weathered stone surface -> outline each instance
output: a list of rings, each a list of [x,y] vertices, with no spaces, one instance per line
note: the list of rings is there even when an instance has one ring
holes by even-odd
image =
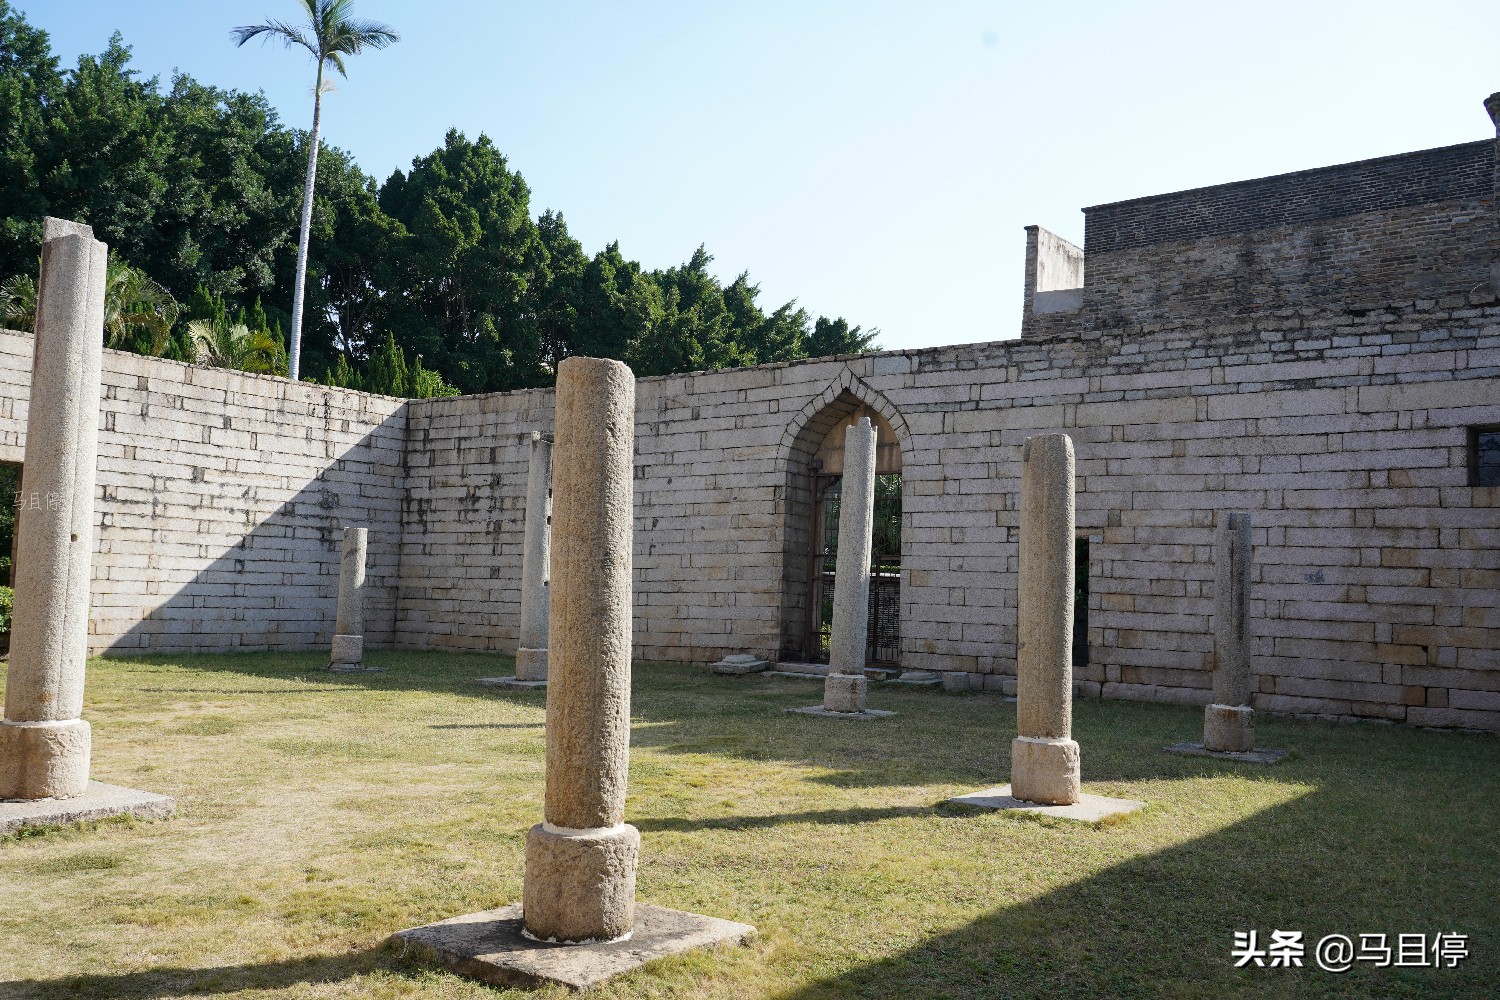
[[[1229,752],[1208,750],[1202,743],[1189,743],[1176,744],[1163,748],[1163,752],[1191,756],[1203,756],[1249,763],[1264,764],[1274,764],[1287,757],[1289,752],[1284,750],[1264,749],[1253,749],[1243,752]]]
[[[812,706],[785,708],[784,712],[794,714],[803,714],[835,719],[857,721],[866,721],[895,716],[897,712],[867,708],[859,712],[846,712],[830,711],[820,704]]]
[[[38,501],[18,503],[16,579],[11,642],[0,750],[0,795],[11,797],[68,797],[84,795],[88,787],[90,742],[88,725],[78,721],[82,711],[88,638],[102,351],[100,332],[103,319],[107,247],[73,225],[54,219],[44,231],[66,233],[43,242],[22,491]]]
[[[1252,686],[1250,614],[1249,597],[1251,585],[1251,514],[1238,512],[1225,512],[1221,517],[1215,543],[1215,583],[1213,625],[1215,668],[1213,672],[1213,700],[1222,705],[1249,706]]]
[[[360,527],[344,527],[339,592],[336,619],[335,634],[339,636],[362,637],[364,633],[364,592],[366,576],[368,529]]]
[[[1022,452],[1021,523],[1019,552],[1017,681],[1018,727],[1021,736],[1066,739],[1071,735],[1072,658],[1072,632],[1074,616],[1074,534],[1075,512],[1074,455],[1071,439],[1060,433],[1027,438]]]
[[[534,988],[556,983],[575,990],[587,990],[656,958],[720,944],[743,944],[755,936],[755,928],[750,925],[637,903],[634,929],[628,940],[599,944],[553,945],[526,938],[520,904],[462,916],[396,933],[390,943],[404,951],[408,949],[467,977],[499,986]]]
[[[850,713],[863,712],[866,707],[868,680],[865,676],[830,672],[826,677],[823,707],[830,712]]]
[[[1064,434],[1027,437],[1022,454],[1020,565],[1018,590],[1017,715],[1019,735],[1012,743],[1012,787],[1017,798],[1052,805],[1077,803],[1080,793],[1080,749],[1071,736],[1072,632],[1074,606],[1074,533],[1075,511],[1074,458],[1072,441]]]
[[[526,844],[523,901],[527,932],[538,940],[552,942],[600,942],[614,940],[630,933],[633,925],[635,879],[640,843],[639,832],[632,826],[623,823],[611,829],[582,831],[559,830],[540,823],[529,831]]]
[[[1011,810],[1085,822],[1096,822],[1115,815],[1127,814],[1143,808],[1145,803],[1141,801],[1081,793],[1076,803],[1061,805],[1047,805],[1019,798],[1013,794],[1011,785],[1003,785],[946,800],[952,804],[999,810]]]
[[[331,646],[331,664],[335,666],[356,666],[362,664],[363,642],[363,637],[359,635],[348,635],[336,634],[333,638]]]
[[[1205,707],[1204,720],[1204,747],[1212,751],[1238,753],[1248,752],[1254,748],[1255,731],[1253,721],[1254,713],[1251,707],[1211,704]]]
[[[549,601],[552,443],[537,431],[529,435],[528,479],[521,579],[520,622],[516,658],[517,680],[545,681],[547,677],[548,607]]]
[[[1081,791],[1080,747],[1073,739],[1042,738],[1021,736],[1012,741],[1012,777],[1011,786],[1016,797],[1026,801],[1055,805],[1066,805],[1078,801]]]
[[[548,685],[547,680],[533,681],[522,680],[512,676],[478,678],[476,682],[481,685],[489,687],[496,687],[519,690],[545,689]]]
[[[566,941],[608,940],[628,931],[638,836],[623,820],[628,770],[631,650],[633,490],[634,377],[626,364],[574,356],[559,364],[554,459],[554,534],[552,547],[544,830],[537,827],[528,838],[525,907],[526,929],[536,937]]]
[[[876,458],[876,432],[866,416],[848,428],[845,435],[831,635],[830,674],[858,675],[864,673],[867,650],[868,614]]]
[[[87,722],[76,719],[56,722],[7,722],[0,726],[0,800],[64,799],[83,794],[89,784],[91,729]]]
[[[766,671],[771,665],[769,661],[754,656],[750,654],[733,654],[709,665],[709,669],[715,673],[725,675],[741,675]]]
[[[47,798],[8,802],[0,801],[0,836],[10,835],[23,828],[67,825],[77,822],[89,822],[128,814],[144,820],[168,818],[175,812],[175,802],[171,797],[112,785],[90,780],[81,795],[63,799]]]

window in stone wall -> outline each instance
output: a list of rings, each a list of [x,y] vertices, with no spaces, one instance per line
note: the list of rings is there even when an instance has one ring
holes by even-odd
[[[1500,486],[1500,425],[1469,427],[1468,445],[1469,459],[1469,482],[1471,486],[1486,487]]]

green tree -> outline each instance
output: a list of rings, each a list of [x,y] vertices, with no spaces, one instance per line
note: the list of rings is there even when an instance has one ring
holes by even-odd
[[[874,339],[881,333],[877,328],[864,334],[859,326],[851,327],[843,317],[834,320],[819,316],[806,343],[806,356],[815,358],[858,353],[880,350]]]
[[[399,40],[399,36],[388,25],[351,18],[352,0],[299,0],[309,23],[299,27],[279,21],[270,21],[265,24],[238,27],[231,32],[238,47],[259,36],[262,40],[278,39],[289,47],[302,46],[313,56],[317,65],[312,126],[307,142],[307,168],[302,208],[292,306],[290,360],[290,378],[297,380],[299,373],[304,290],[320,136],[322,99],[325,67],[331,67],[347,78],[343,56],[359,54],[366,47],[381,49]]]

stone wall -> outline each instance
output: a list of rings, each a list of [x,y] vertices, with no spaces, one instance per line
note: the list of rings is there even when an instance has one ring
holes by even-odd
[[[1500,222],[1495,203],[1496,142],[1489,140],[1086,208],[1085,279],[1083,292],[1062,316],[1028,307],[1022,333],[1029,339],[1077,335],[1083,331],[1188,327],[1285,309],[1316,311],[1329,315],[1462,293],[1490,282],[1490,265],[1500,251]]]
[[[201,368],[105,350],[100,421],[96,543],[90,631],[92,652],[316,648],[331,641],[338,584],[341,528],[350,524],[370,527],[367,642],[377,645],[393,643],[405,425],[404,401],[231,371]],[[22,462],[29,398],[31,337],[0,332],[0,462]]]

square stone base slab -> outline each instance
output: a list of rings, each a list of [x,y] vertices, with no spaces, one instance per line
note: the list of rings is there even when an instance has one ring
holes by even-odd
[[[783,709],[787,713],[806,714],[830,718],[849,720],[866,720],[894,716],[898,713],[892,711],[869,709],[859,713],[829,711],[821,705]]]
[[[175,801],[167,796],[91,781],[84,795],[68,799],[0,800],[0,836],[9,835],[24,827],[68,825],[80,821],[94,821],[128,814],[141,819],[164,819],[175,813]]]
[[[478,678],[477,683],[484,686],[520,690],[545,689],[548,683],[546,680],[534,681],[520,680],[513,676]]]
[[[386,672],[385,668],[371,667],[360,665],[336,663],[331,663],[327,668],[329,672],[340,673],[381,673]]]
[[[629,940],[594,944],[556,944],[537,941],[524,937],[521,903],[466,915],[395,933],[390,940],[465,977],[496,985],[532,988],[556,982],[575,990],[585,990],[654,959],[722,943],[743,944],[757,933],[751,925],[638,903],[635,907],[635,928]]]
[[[1201,742],[1196,743],[1186,742],[1163,748],[1162,752],[1190,756],[1203,756],[1234,761],[1267,765],[1276,763],[1288,756],[1289,751],[1257,748],[1246,752],[1209,751]]]
[[[1078,802],[1071,805],[1047,805],[1016,799],[1011,794],[1011,784],[1000,786],[949,799],[947,803],[999,810],[1012,810],[1086,822],[1095,822],[1111,816],[1131,813],[1144,807],[1145,803],[1140,801],[1082,793]]]

